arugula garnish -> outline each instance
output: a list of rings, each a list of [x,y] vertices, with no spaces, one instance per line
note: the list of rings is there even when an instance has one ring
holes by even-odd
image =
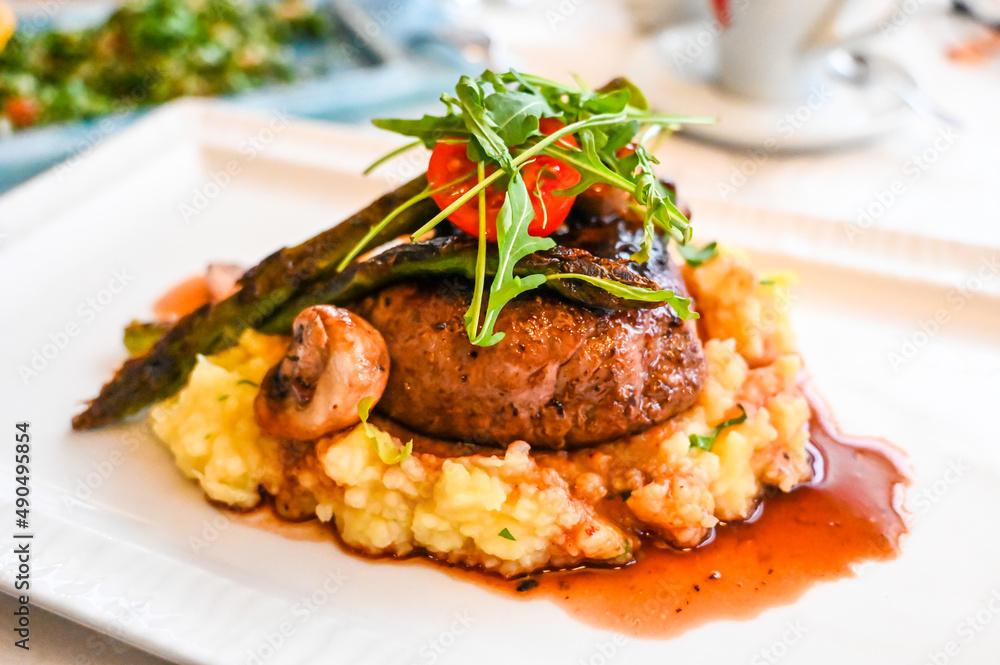
[[[383,463],[390,465],[398,464],[408,458],[412,451],[413,440],[410,441],[403,446],[399,446],[389,434],[374,427],[367,422],[374,399],[366,397],[358,404],[358,413],[366,437]]]
[[[713,241],[700,248],[693,245],[687,245],[678,243],[677,247],[679,252],[689,267],[695,268],[699,267],[715,258],[718,254],[717,243]]]
[[[707,435],[691,434],[689,438],[690,445],[708,452],[712,450],[716,439],[721,432],[727,428],[740,424],[746,421],[747,417],[746,411],[742,405],[738,405],[741,415],[732,419],[723,422],[711,430],[711,433]]]
[[[684,320],[700,318],[698,314],[690,309],[691,299],[678,296],[669,290],[653,290],[626,284],[616,281],[584,274],[570,273],[561,273],[548,276],[546,280],[569,279],[577,279],[597,286],[610,293],[623,299],[650,302],[664,302],[670,304],[680,318]]]
[[[477,170],[467,175],[478,181],[413,235],[417,240],[475,197],[480,197],[480,244],[473,299],[465,318],[469,340],[482,347],[498,343],[505,334],[493,330],[501,310],[510,300],[545,283],[544,275],[513,276],[513,268],[524,256],[554,247],[552,239],[532,236],[527,231],[535,214],[520,169],[538,155],[547,155],[574,167],[582,177],[578,185],[555,194],[573,196],[596,184],[607,184],[631,194],[644,218],[644,231],[640,248],[631,258],[642,263],[648,260],[656,231],[668,235],[683,246],[692,238],[689,222],[675,204],[673,191],[657,179],[652,168],[657,162],[645,145],[664,131],[671,132],[682,124],[713,122],[707,118],[652,113],[640,91],[626,79],[617,79],[595,91],[578,80],[578,88],[519,72],[496,73],[488,70],[478,77],[461,76],[454,93],[440,96],[447,112],[441,116],[426,115],[419,119],[376,119],[375,126],[418,139],[390,153],[390,157],[422,144],[430,150],[440,141],[467,141],[467,157],[477,163]],[[507,192],[497,220],[498,269],[486,296],[486,248],[483,196],[491,184]],[[698,316],[689,310],[690,300],[668,291],[639,288],[578,275],[564,275],[559,277],[584,279],[611,292],[634,300],[669,303],[683,320]],[[540,118],[556,118],[565,126],[549,135],[539,130]],[[429,188],[403,204],[391,216],[432,194]],[[361,252],[362,241],[339,266],[341,270]],[[563,139],[573,134],[579,147]]]

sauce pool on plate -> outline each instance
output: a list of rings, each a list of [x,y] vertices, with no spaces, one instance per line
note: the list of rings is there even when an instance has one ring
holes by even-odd
[[[583,623],[637,637],[669,638],[713,620],[751,618],[771,607],[790,604],[816,583],[852,576],[854,567],[861,562],[893,559],[899,552],[899,540],[906,531],[903,492],[910,479],[904,454],[880,441],[843,436],[837,431],[827,411],[815,396],[811,396],[811,437],[816,479],[791,493],[770,495],[752,520],[718,527],[713,541],[684,552],[645,546],[642,558],[620,570],[594,569],[546,573],[512,581],[491,580],[491,587],[518,597],[550,600]],[[465,579],[482,579],[482,575],[460,572]]]
[[[841,435],[820,400],[811,393],[809,399],[813,414],[810,426],[815,480],[787,494],[771,493],[751,520],[719,526],[712,540],[695,549],[680,551],[646,545],[635,563],[619,569],[584,569],[543,573],[510,580],[472,570],[447,567],[417,555],[404,561],[436,565],[460,580],[473,582],[509,597],[552,601],[576,619],[595,627],[643,638],[669,638],[713,620],[752,618],[768,608],[792,603],[816,583],[850,577],[858,563],[896,558],[907,523],[902,504],[909,477],[905,455],[885,442]],[[239,517],[241,522],[295,539],[339,541],[332,529],[315,521],[295,525],[278,520],[267,507]]]

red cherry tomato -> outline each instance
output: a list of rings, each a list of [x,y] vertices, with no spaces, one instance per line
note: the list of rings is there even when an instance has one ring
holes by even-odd
[[[534,215],[528,231],[531,236],[548,236],[563,223],[576,197],[557,196],[552,192],[575,186],[581,179],[576,170],[557,159],[547,156],[537,156],[523,166],[520,171],[529,193]],[[428,178],[431,189],[434,190],[461,179],[458,183],[431,196],[438,205],[443,210],[476,184],[477,164],[466,157],[467,142],[454,143],[438,142],[432,152],[428,169]],[[479,197],[475,196],[452,213],[449,218],[458,228],[475,237],[479,236]],[[486,237],[494,243],[497,239],[497,217],[507,194],[490,186],[486,190]],[[554,118],[541,118],[540,129],[544,134],[550,134],[565,126]],[[577,143],[572,136],[566,136],[558,142],[576,147]],[[495,167],[487,166],[486,176],[495,171]]]
[[[35,124],[41,111],[39,103],[35,100],[28,97],[20,96],[9,98],[4,104],[0,115],[6,116],[15,128],[25,128]]]

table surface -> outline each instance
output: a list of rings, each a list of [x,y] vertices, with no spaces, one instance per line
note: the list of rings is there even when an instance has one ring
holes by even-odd
[[[895,132],[863,148],[838,152],[761,157],[748,150],[729,151],[683,138],[673,138],[657,149],[664,175],[679,183],[681,194],[846,221],[943,238],[1000,247],[1000,84],[1000,58],[994,57],[976,65],[956,64],[944,56],[947,47],[968,37],[975,29],[966,22],[940,14],[933,0],[927,0],[922,10],[893,35],[876,37],[869,47],[902,60],[932,96],[960,118],[962,125],[944,151],[933,146],[942,129],[913,114]],[[498,61],[563,81],[571,71],[591,81],[602,81],[621,74],[639,38],[635,23],[623,4],[593,0],[583,3],[548,0],[534,3],[471,5],[461,11],[458,20],[489,29]],[[92,663],[107,665],[163,665],[166,661],[138,651],[110,636],[95,632],[37,608],[33,610],[33,649],[29,654],[13,647],[8,640],[0,641],[0,662],[62,665]],[[897,195],[877,218],[864,219],[861,214],[896,184]],[[14,600],[0,593],[0,615],[9,616],[15,606]],[[913,177],[912,165],[923,158],[918,178]],[[721,184],[739,182],[732,190]]]

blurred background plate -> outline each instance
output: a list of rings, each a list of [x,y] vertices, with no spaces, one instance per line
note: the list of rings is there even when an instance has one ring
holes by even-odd
[[[903,115],[908,112],[899,98],[880,85],[851,85],[829,72],[817,81],[804,99],[780,103],[766,103],[729,94],[713,84],[717,76],[718,59],[714,41],[693,57],[687,54],[690,44],[696,43],[705,28],[702,22],[691,22],[668,28],[636,48],[626,68],[634,82],[645,91],[651,105],[663,111],[718,117],[718,123],[707,125],[686,125],[682,131],[686,134],[732,148],[764,148],[771,151],[793,152],[851,148],[875,139],[903,126]]]
[[[442,38],[448,20],[430,0],[324,0],[317,5],[344,29],[345,38],[326,44],[293,44],[295,81],[285,84],[272,84],[225,97],[229,101],[250,108],[268,110],[299,117],[350,122],[393,113],[397,109],[435,101],[442,90],[452,87],[459,74],[476,69],[463,56],[454,39]],[[87,121],[22,130],[0,138],[0,193],[68,158],[89,151],[98,141],[116,132],[147,112],[148,108],[105,116]],[[76,29],[101,23],[117,5],[111,2],[15,4],[20,24],[36,32],[51,29]]]

